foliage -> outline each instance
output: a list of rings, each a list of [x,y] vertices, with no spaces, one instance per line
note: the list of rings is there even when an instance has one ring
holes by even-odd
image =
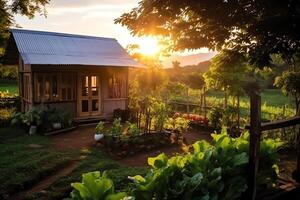
[[[131,136],[136,136],[140,135],[140,131],[136,124],[128,122],[127,123],[127,134]]]
[[[164,102],[160,101],[155,101],[152,105],[152,114],[155,118],[155,130],[159,131],[161,132],[168,117],[168,110],[167,106]]]
[[[33,18],[36,13],[42,14],[46,15],[45,5],[49,3],[51,1],[49,0],[1,0],[0,3],[1,10],[0,15],[0,50],[5,46],[7,38],[8,38],[9,30],[14,23],[14,20],[13,15],[17,15],[17,14],[26,16],[30,18]],[[1,56],[1,51],[0,54]]]
[[[269,64],[271,55],[275,53],[290,56],[299,51],[300,43],[299,20],[300,14],[299,9],[300,5],[298,0],[286,1],[261,0],[245,1],[214,1],[212,4],[211,0],[191,1],[164,1],[156,0],[152,1],[142,0],[135,8],[119,17],[115,22],[127,27],[133,35],[143,36],[144,35],[162,36],[168,45],[170,50],[177,51],[199,49],[205,47],[214,50],[231,49],[237,52],[250,55],[251,61],[261,66]]]
[[[210,111],[208,117],[210,122],[213,128],[214,127],[216,129],[220,129],[222,127],[222,123],[223,111],[225,111],[221,108],[217,107],[213,107]]]
[[[0,92],[4,93],[2,97],[0,98],[6,98],[15,97],[19,95],[19,91],[18,84],[15,80],[0,80]]]
[[[15,125],[25,127],[29,128],[28,127],[32,125],[33,125],[37,126],[39,131],[42,132],[48,132],[52,130],[52,123],[61,123],[63,128],[71,127],[73,123],[73,118],[71,114],[68,110],[62,110],[54,108],[32,107],[31,109],[24,113],[20,112],[15,112],[12,117],[11,124],[11,125]]]
[[[186,119],[181,117],[176,117],[174,118],[168,118],[164,126],[165,129],[170,130],[173,132],[176,132],[181,134],[188,129],[189,125],[189,120]]]
[[[289,95],[294,97],[296,102],[295,101],[296,107],[296,111],[299,109],[300,105],[300,71],[284,71],[281,76],[276,77],[274,85],[278,87],[282,90],[284,94]]]
[[[104,124],[106,124],[102,121],[99,121],[95,129],[96,133],[103,133],[104,128]]]
[[[109,132],[111,135],[116,136],[120,135],[122,134],[122,130],[121,119],[119,118],[115,118],[117,119],[114,119],[112,126]]]
[[[42,121],[44,113],[42,110],[35,107],[34,107],[25,113],[22,113],[18,112],[14,113],[12,119],[11,124],[14,125],[19,125],[23,124],[27,126],[36,125],[36,126],[40,126],[41,125],[43,121]]]
[[[247,133],[240,137],[235,139],[231,138],[224,132],[221,134],[212,134],[213,140],[213,146],[205,141],[198,141],[193,145],[194,151],[183,156],[179,155],[172,157],[168,159],[165,154],[161,154],[154,158],[149,158],[148,163],[152,167],[145,177],[138,175],[134,177],[135,181],[133,189],[133,195],[138,199],[197,199],[226,199],[231,200],[238,199],[247,188],[247,173],[249,134]],[[264,161],[259,167],[259,178],[260,184],[273,183],[277,176],[278,170],[277,166],[278,158],[276,152],[281,143],[276,140],[269,140],[262,140],[261,149],[261,156]]]
[[[0,65],[0,79],[17,80],[18,78],[18,71],[17,66],[6,66]]]
[[[118,193],[117,194],[114,190],[114,184],[112,180],[107,177],[106,172],[105,172],[101,175],[102,174],[98,171],[94,171],[96,172],[91,172],[83,174],[82,177],[82,182],[72,183],[72,186],[74,189],[71,194],[71,199],[78,200],[119,200],[123,199],[126,195],[127,194],[122,192]]]

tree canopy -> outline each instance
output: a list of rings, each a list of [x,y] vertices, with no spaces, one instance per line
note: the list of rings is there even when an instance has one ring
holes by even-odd
[[[7,38],[9,34],[9,29],[14,23],[14,15],[18,14],[26,16],[30,18],[33,18],[36,13],[42,14],[46,15],[45,5],[49,3],[51,1],[49,0],[0,0],[0,49],[3,48],[7,40]],[[1,55],[1,50],[0,53]]]
[[[225,48],[237,51],[241,53],[250,55],[250,60],[257,65],[262,66],[269,64],[271,54],[280,54],[288,59],[300,50],[300,0],[192,0],[188,1],[176,0],[171,1],[159,0],[142,0],[137,7],[119,17],[115,22],[127,27],[133,35],[151,35],[162,36],[169,40],[169,50],[174,51],[200,49],[198,48],[207,47],[212,50],[220,50]]]

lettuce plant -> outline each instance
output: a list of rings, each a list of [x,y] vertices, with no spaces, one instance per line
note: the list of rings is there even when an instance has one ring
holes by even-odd
[[[78,183],[72,183],[71,185],[74,189],[71,194],[71,199],[76,200],[120,200],[124,199],[127,195],[123,192],[117,193],[114,190],[114,185],[112,180],[107,177],[105,172],[101,175],[102,174],[98,171],[94,171],[96,172],[92,172],[84,174],[83,174],[81,183],[77,182]]]
[[[193,146],[193,152],[183,155],[178,155],[168,159],[166,155],[161,154],[154,158],[149,158],[148,163],[152,167],[145,177],[137,176],[134,177],[135,181],[133,191],[133,195],[138,199],[144,200],[153,199],[179,199],[190,200],[194,199],[205,200],[216,200],[220,199],[225,200],[232,200],[240,198],[241,194],[247,189],[247,170],[249,142],[249,135],[247,132],[238,138],[232,138],[224,131],[220,134],[212,134],[213,140],[213,144],[203,141],[196,142]],[[277,176],[277,169],[276,164],[278,161],[276,150],[282,143],[277,140],[269,140],[262,140],[261,149],[261,154],[264,160],[260,166],[259,177],[263,177],[263,182],[258,182],[261,184],[268,182],[273,182]]]

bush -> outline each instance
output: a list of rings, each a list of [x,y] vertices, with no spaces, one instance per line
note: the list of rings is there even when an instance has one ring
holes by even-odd
[[[12,117],[11,121],[11,125],[22,126],[20,127],[28,128],[32,125],[34,125],[38,127],[38,131],[41,132],[47,132],[52,131],[52,123],[61,123],[63,128],[71,127],[73,123],[73,118],[70,113],[70,112],[53,108],[49,109],[44,109],[40,107],[32,107],[31,109],[26,112],[22,113],[23,112],[15,112]]]
[[[222,119],[224,110],[222,108],[214,107],[213,107],[209,113],[209,116],[208,117],[211,124],[213,128],[218,129],[216,130],[221,129],[222,125]]]

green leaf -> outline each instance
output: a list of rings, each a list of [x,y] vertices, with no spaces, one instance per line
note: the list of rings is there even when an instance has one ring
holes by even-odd
[[[248,163],[248,157],[246,153],[244,152],[240,154],[234,156],[232,160],[233,164],[233,166],[238,166]]]
[[[127,194],[123,192],[120,193],[115,194],[111,194],[109,195],[103,200],[120,200],[124,199],[125,196],[126,198]]]
[[[87,199],[91,197],[91,195],[88,189],[81,183],[72,183],[71,186],[77,190],[80,194],[80,195],[83,199]]]
[[[148,158],[148,164],[154,168],[159,168],[166,165],[168,160],[167,156],[163,153],[161,154],[156,157]]]

